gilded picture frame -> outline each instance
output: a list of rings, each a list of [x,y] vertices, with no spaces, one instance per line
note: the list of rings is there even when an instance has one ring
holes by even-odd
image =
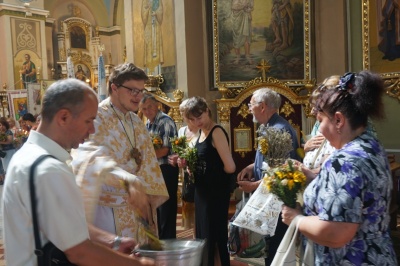
[[[66,27],[65,35],[67,44],[65,48],[79,51],[89,51],[90,39],[92,35],[92,30],[91,25],[88,21],[81,18],[73,17],[67,19],[63,21],[63,27]]]
[[[27,91],[25,90],[13,90],[11,91],[7,91],[8,97],[9,107],[10,113],[10,117],[14,118],[17,122],[24,114],[28,113],[28,102]]]
[[[239,128],[234,128],[234,137],[233,135],[234,143],[234,151],[239,153],[250,152],[251,152],[253,147],[252,144],[252,139],[251,128],[246,127],[243,127]]]
[[[290,85],[304,85],[311,77],[310,16],[311,11],[309,0],[278,0],[274,1],[254,0],[213,0],[213,39],[214,87],[243,87],[246,82],[261,76],[258,65],[263,58],[268,64],[268,76],[281,80]],[[285,7],[280,10],[280,5]],[[240,25],[248,26],[240,28]]]
[[[386,79],[397,78],[400,76],[399,68],[400,60],[400,9],[394,7],[400,3],[400,1],[396,0],[362,0],[362,23],[363,59],[363,68],[379,73]]]

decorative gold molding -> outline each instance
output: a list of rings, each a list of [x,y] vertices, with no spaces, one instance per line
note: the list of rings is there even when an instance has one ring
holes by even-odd
[[[280,113],[282,113],[287,117],[289,117],[290,114],[295,112],[295,111],[292,105],[287,101],[285,101],[285,102],[281,109],[280,108]]]
[[[387,86],[386,94],[391,97],[395,98],[400,101],[400,80],[398,77],[397,79],[389,80],[385,80],[385,84],[389,86]]]
[[[370,11],[369,4],[370,6],[369,0],[362,0],[362,37],[363,59],[363,69],[370,69],[370,44],[369,40],[370,32],[370,20],[369,15]],[[391,97],[395,98],[400,101],[400,72],[393,72],[389,73],[380,73],[380,75],[384,81],[386,88],[386,94]]]
[[[217,114],[219,121],[229,122],[230,111],[232,107],[237,107],[241,105],[245,99],[252,95],[255,91],[261,88],[269,88],[284,96],[289,100],[291,104],[299,104],[303,105],[307,115],[310,115],[309,100],[310,94],[315,86],[315,80],[308,80],[303,87],[290,87],[285,83],[271,77],[266,77],[264,82],[262,77],[258,77],[244,84],[246,85],[241,88],[231,88],[228,90],[224,91],[224,96],[220,99],[214,100],[217,104]],[[238,115],[246,115],[245,107],[241,106]],[[221,86],[219,89],[221,92],[221,88],[226,88]],[[284,109],[283,112],[289,112]]]
[[[370,62],[369,53],[369,4],[369,0],[363,0],[362,3],[362,37],[363,57],[363,69],[369,69],[369,60]]]
[[[77,17],[71,17],[73,18],[68,18],[62,22],[66,24],[65,37],[70,43],[71,41],[70,36],[70,32],[71,28],[76,26],[81,28],[85,33],[86,43],[86,49],[81,49],[83,50],[89,50],[90,41],[91,35],[91,24],[85,20]],[[81,48],[72,48],[75,49],[79,49]]]
[[[70,52],[71,58],[74,64],[78,63],[82,63],[86,64],[90,69],[92,65],[92,60],[91,56],[85,53],[82,53],[82,51],[78,51],[78,52]]]
[[[216,99],[217,105],[217,115],[218,117],[220,122],[225,122],[229,123],[230,121],[230,117],[229,119],[230,113],[230,106],[231,106],[229,102],[225,102],[217,100]]]
[[[246,104],[242,104],[240,107],[238,113],[237,111],[237,115],[241,115],[244,119],[245,118],[251,113],[248,106]]]
[[[179,106],[183,98],[184,93],[180,89],[176,89],[173,93],[175,100],[174,100],[170,98],[159,88],[157,88],[155,92],[151,92],[159,102],[169,107],[168,115],[176,122],[177,126],[182,124],[183,120],[179,110]]]

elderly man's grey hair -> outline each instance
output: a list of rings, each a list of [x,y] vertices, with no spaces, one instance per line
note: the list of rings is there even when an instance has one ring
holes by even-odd
[[[253,98],[255,101],[260,103],[263,102],[270,108],[279,109],[279,108],[281,104],[281,98],[279,94],[271,89],[267,88],[263,88],[256,90],[253,94]]]

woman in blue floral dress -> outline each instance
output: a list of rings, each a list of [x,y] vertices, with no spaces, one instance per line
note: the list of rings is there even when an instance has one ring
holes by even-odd
[[[366,132],[368,117],[381,119],[384,115],[382,99],[384,88],[382,79],[377,75],[367,71],[363,71],[357,74],[347,73],[338,80],[337,85],[331,87],[322,85],[318,88],[321,92],[315,102],[315,109],[321,132],[336,149],[324,163],[320,172],[308,186],[304,194],[304,217],[299,224],[299,229],[302,235],[314,241],[315,265],[398,265],[389,232],[389,206],[391,198],[392,182],[387,156],[383,147],[374,136]],[[284,205],[282,215],[284,223],[289,224],[295,216],[299,215],[299,211],[288,207]]]

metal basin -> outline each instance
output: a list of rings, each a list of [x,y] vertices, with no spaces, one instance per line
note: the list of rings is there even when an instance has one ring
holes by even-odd
[[[137,249],[135,252],[139,253],[141,256],[153,258],[156,262],[156,266],[198,266],[201,264],[202,254],[203,248],[205,244],[205,240],[163,240],[163,251],[157,251],[145,249]]]

